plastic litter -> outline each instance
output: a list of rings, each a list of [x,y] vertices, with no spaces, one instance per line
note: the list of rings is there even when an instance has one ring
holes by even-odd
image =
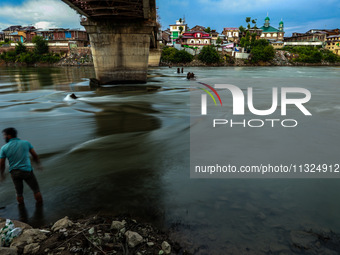
[[[0,230],[0,247],[9,247],[13,239],[21,234],[22,230],[20,227],[15,227],[12,221],[8,219],[6,219],[6,223],[4,227]]]

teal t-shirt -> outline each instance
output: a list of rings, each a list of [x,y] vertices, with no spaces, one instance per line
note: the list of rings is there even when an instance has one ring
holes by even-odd
[[[19,138],[12,138],[9,142],[2,147],[0,153],[0,158],[7,158],[9,162],[9,172],[10,172],[14,169],[19,169],[25,171],[30,171],[34,170],[32,168],[30,159],[29,154],[30,149],[33,149],[33,147],[29,142],[24,140],[20,140]]]

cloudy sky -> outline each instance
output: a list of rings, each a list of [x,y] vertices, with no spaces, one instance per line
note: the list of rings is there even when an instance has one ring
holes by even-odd
[[[157,0],[158,9],[163,28],[167,28],[169,24],[173,24],[178,19],[184,16],[190,28],[196,25],[208,26],[220,32],[226,27],[238,27],[245,24],[245,17],[249,16],[258,20],[258,24],[261,25],[268,12],[271,19],[271,25],[277,27],[281,19],[285,22],[285,29],[287,36],[294,32],[304,32],[312,28],[336,28],[340,27],[340,0],[234,0]],[[79,19],[79,15],[60,0],[0,0],[0,29],[3,29],[10,25],[34,25],[39,28],[55,27],[74,28],[80,28]]]

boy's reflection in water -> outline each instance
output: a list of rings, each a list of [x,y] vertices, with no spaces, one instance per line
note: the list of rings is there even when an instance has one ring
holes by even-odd
[[[19,219],[19,221],[26,223],[34,227],[44,225],[44,215],[43,204],[39,203],[36,203],[35,208],[35,210],[33,215],[29,220],[27,210],[25,206],[25,204],[22,204],[18,205]]]

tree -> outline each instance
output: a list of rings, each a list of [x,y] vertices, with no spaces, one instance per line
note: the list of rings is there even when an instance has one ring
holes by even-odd
[[[206,33],[210,33],[211,32],[211,28],[209,27],[208,27],[204,30]]]
[[[257,29],[257,19],[253,19],[252,22],[254,24],[253,28]]]
[[[218,53],[214,47],[210,45],[208,45],[203,47],[199,55],[198,54],[198,59],[203,62],[209,64],[216,63],[220,62],[220,57]]]
[[[260,61],[265,61],[263,62],[271,61],[275,56],[275,49],[270,45],[268,41],[264,39],[260,39],[255,41],[253,46],[251,50],[251,62],[253,63],[257,63]]]
[[[38,36],[34,36],[32,40],[33,43],[35,43],[35,47],[34,50],[36,54],[40,55],[48,53],[48,45],[47,41],[42,38],[44,37]]]
[[[218,37],[216,41],[217,46],[218,45],[222,44],[222,41],[220,37]]]
[[[182,34],[184,28],[181,26],[179,28],[180,34]]]
[[[181,19],[180,17],[179,22],[182,23],[182,18]]]
[[[22,53],[26,53],[27,52],[27,48],[26,47],[23,43],[19,41],[15,47],[15,51],[16,55],[18,55]]]

